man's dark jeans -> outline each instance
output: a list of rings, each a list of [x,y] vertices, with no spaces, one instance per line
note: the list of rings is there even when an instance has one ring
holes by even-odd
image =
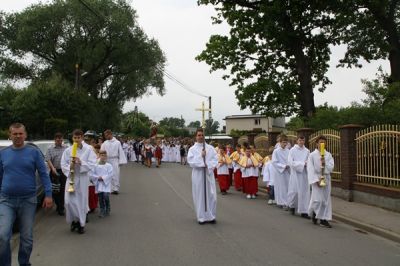
[[[11,266],[11,250],[10,243],[14,221],[17,219],[19,221],[20,241],[18,257],[19,265],[31,265],[29,261],[32,250],[33,242],[33,232],[32,234],[37,204],[37,200],[36,196],[30,197],[11,197],[4,195],[0,195],[0,266]]]

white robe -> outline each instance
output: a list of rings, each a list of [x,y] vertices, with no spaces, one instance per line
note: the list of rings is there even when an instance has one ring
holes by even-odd
[[[201,153],[203,149],[203,143],[196,143],[188,150],[187,162],[192,168],[192,188],[194,207],[198,222],[211,221],[216,219],[216,211],[217,197],[215,181],[213,170],[218,164],[218,157],[214,148],[210,145],[206,144],[206,155],[205,159],[207,167],[206,171],[206,191],[207,211],[205,211],[204,174],[205,165]]]
[[[168,149],[168,154],[169,162],[175,162],[176,160],[175,147],[170,146]]]
[[[97,163],[94,167],[94,168],[91,173],[90,176],[91,181],[94,183],[95,187],[95,193],[104,192],[110,193],[111,191],[111,182],[113,174],[113,169],[112,165],[108,163],[102,164]],[[99,177],[103,177],[101,181],[99,181]]]
[[[168,158],[169,160],[167,153],[168,146],[164,144],[161,145],[162,153],[162,162],[168,162]]]
[[[275,199],[278,205],[284,206],[288,206],[287,193],[288,195],[288,186],[290,174],[290,169],[285,167],[288,165],[288,160],[289,148],[282,149],[279,145],[279,147],[275,149],[272,155],[272,172],[274,183],[274,187]]]
[[[310,187],[308,183],[307,170],[305,166],[310,152],[307,148],[303,146],[302,148],[296,144],[289,152],[288,163],[291,167],[289,184],[288,191],[288,207],[297,209],[297,212],[303,214],[307,214],[310,200]]]
[[[180,163],[181,162],[180,149],[180,145],[176,145],[175,148],[175,161],[176,163]]]
[[[272,172],[273,168],[272,163],[271,161],[267,161],[264,165],[262,170],[263,180],[266,184],[268,186],[274,186],[274,184]]]
[[[65,200],[66,220],[68,224],[78,220],[81,226],[85,226],[87,212],[89,211],[88,202],[89,173],[93,168],[97,161],[96,155],[91,146],[83,144],[82,148],[77,148],[77,156],[81,161],[81,165],[75,164],[74,179],[74,184],[75,192],[67,192],[71,180],[70,177],[70,172],[71,154],[72,146],[66,149],[63,153],[61,160],[61,165],[63,173],[67,177],[65,189]]]
[[[107,162],[111,164],[113,167],[112,190],[113,191],[119,191],[120,185],[120,165],[128,163],[125,154],[123,150],[120,142],[114,137],[110,140],[106,140],[103,144],[102,143],[101,150],[105,150],[107,153]]]
[[[320,160],[321,156],[319,150],[317,149],[311,153],[308,159],[307,166],[308,177],[308,181],[312,188],[311,197],[308,212],[311,216],[314,211],[317,219],[328,220],[332,220],[331,188],[331,178],[330,174],[333,170],[334,166],[334,161],[332,156],[329,152],[325,152],[325,172],[326,186],[322,187],[318,186],[319,178],[321,175],[321,164]]]

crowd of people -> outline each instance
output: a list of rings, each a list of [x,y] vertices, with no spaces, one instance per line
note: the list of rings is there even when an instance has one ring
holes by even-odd
[[[237,191],[242,191],[247,199],[256,199],[258,191],[258,178],[262,177],[266,185],[268,192],[267,200],[269,205],[275,204],[284,210],[289,211],[293,214],[299,213],[301,217],[312,220],[314,224],[332,228],[329,222],[332,218],[331,193],[331,179],[330,175],[334,167],[334,161],[332,155],[325,149],[327,140],[325,136],[319,136],[316,141],[318,147],[311,153],[305,146],[305,137],[300,135],[292,148],[286,135],[282,134],[278,137],[277,144],[269,149],[269,154],[264,157],[257,153],[254,147],[245,143],[243,145],[237,144],[234,151],[230,144],[225,146],[219,145],[213,147],[205,143],[203,132],[199,129],[196,133],[196,143],[189,149],[188,162],[193,169],[192,174],[192,190],[197,219],[200,224],[216,222],[216,207],[215,180],[217,178],[221,194],[226,195],[232,184]]]
[[[305,140],[304,136],[299,136],[296,143],[292,148],[285,135],[280,135],[276,146],[269,149],[269,154],[263,158],[250,144],[236,145],[235,150],[228,144],[212,146],[205,142],[203,130],[197,129],[195,142],[190,138],[148,139],[116,139],[111,130],[106,130],[101,138],[94,138],[87,136],[79,129],[72,131],[72,146],[64,146],[64,134],[56,133],[54,137],[54,145],[49,148],[43,161],[39,150],[24,144],[27,134],[25,127],[19,123],[15,123],[10,126],[9,131],[13,145],[0,151],[0,265],[11,265],[11,254],[10,241],[13,223],[17,218],[20,229],[20,245],[18,258],[21,265],[28,265],[33,241],[32,233],[36,207],[36,170],[39,174],[45,191],[43,207],[51,209],[54,201],[58,215],[65,216],[72,232],[84,233],[89,214],[99,206],[98,217],[103,218],[109,216],[111,212],[110,194],[118,195],[120,188],[120,166],[131,160],[149,167],[154,164],[159,167],[166,162],[178,163],[192,167],[192,192],[196,216],[199,224],[216,223],[217,181],[222,195],[227,195],[232,184],[237,191],[242,191],[247,199],[256,199],[258,191],[258,179],[262,177],[268,189],[268,204],[275,204],[285,210],[289,210],[294,215],[297,211],[303,218],[312,219],[313,223],[326,227],[331,227],[328,221],[332,219],[332,210],[330,194],[331,188],[330,174],[333,170],[334,164],[333,157],[326,149],[326,139],[323,135],[317,138],[317,148],[312,153],[304,146]],[[50,170],[50,176],[47,172],[45,162]]]

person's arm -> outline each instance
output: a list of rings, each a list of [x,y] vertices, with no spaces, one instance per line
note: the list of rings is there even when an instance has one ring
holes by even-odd
[[[42,207],[45,208],[52,208],[53,201],[52,196],[52,190],[49,173],[48,174],[44,159],[40,151],[35,149],[34,151],[35,155],[35,165],[40,177],[42,184],[44,187],[45,192],[45,196]]]

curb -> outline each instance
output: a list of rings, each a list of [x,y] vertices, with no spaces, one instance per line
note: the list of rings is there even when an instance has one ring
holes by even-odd
[[[400,235],[391,231],[381,228],[377,227],[377,226],[365,223],[354,219],[343,215],[333,211],[333,219],[350,225],[361,229],[368,232],[379,236],[393,241],[399,243],[400,243]],[[266,194],[267,192],[266,188],[259,187],[259,191]]]
[[[333,212],[333,217],[334,219],[353,226],[364,230],[387,239],[400,243],[400,235],[397,234],[391,231],[381,228],[378,227],[374,225],[368,224],[362,222],[342,215],[335,212]]]

